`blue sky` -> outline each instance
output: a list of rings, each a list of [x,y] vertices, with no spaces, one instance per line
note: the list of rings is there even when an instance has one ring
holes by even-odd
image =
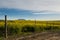
[[[4,19],[4,17],[5,14],[9,17],[7,18],[12,20],[13,19],[22,19],[35,20],[35,19],[38,20],[60,20],[59,16],[60,18],[60,0],[0,0],[0,19]]]

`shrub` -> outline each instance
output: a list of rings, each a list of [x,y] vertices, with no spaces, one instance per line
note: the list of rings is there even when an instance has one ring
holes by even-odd
[[[18,34],[19,30],[19,28],[17,26],[16,28],[12,27],[8,27],[8,35],[11,35]]]
[[[53,30],[59,30],[60,28],[56,26],[55,27],[54,25]]]
[[[33,26],[29,25],[24,25],[26,26],[22,27],[22,32],[35,32],[35,28]]]
[[[52,26],[46,26],[48,27],[44,27],[44,30],[52,30]]]
[[[4,26],[0,27],[0,37],[4,36],[5,32],[5,28],[3,27]]]
[[[40,27],[40,31],[44,31],[44,27]]]

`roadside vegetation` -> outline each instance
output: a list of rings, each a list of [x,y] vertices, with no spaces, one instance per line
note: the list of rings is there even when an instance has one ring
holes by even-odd
[[[56,31],[60,31],[60,22],[58,21],[38,21],[26,20],[9,20],[8,19],[7,24],[8,30],[7,28],[8,32],[8,36],[17,35],[22,35],[26,34],[26,35],[30,33],[42,32],[47,31],[51,31],[55,32]],[[0,21],[0,37],[4,37],[5,33],[4,21]]]

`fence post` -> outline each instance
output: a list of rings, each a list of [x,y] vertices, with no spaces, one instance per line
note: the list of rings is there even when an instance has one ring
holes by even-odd
[[[5,36],[6,40],[8,40],[7,37],[7,15],[5,15]]]

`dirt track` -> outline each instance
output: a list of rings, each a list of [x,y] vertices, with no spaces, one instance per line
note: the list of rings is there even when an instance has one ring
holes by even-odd
[[[27,36],[19,38],[15,39],[17,40],[60,40],[60,32],[41,32],[43,33],[39,33]]]

